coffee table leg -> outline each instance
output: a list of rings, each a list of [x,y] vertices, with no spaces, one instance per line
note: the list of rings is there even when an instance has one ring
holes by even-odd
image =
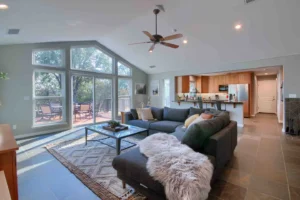
[[[87,145],[87,140],[88,130],[89,129],[85,128],[85,145]]]
[[[120,147],[121,139],[116,139],[116,150],[118,156],[120,153]]]
[[[149,130],[147,130],[147,136],[149,136]]]

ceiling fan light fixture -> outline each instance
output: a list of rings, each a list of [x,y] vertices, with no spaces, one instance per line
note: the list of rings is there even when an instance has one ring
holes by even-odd
[[[183,43],[186,44],[189,42],[187,40],[183,40]]]
[[[152,53],[154,51],[150,50],[149,49],[149,53]]]
[[[240,30],[242,27],[242,25],[240,24],[236,24],[235,27],[236,30]]]

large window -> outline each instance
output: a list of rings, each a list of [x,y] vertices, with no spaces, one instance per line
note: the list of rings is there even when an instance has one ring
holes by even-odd
[[[32,54],[32,61],[33,65],[49,66],[58,67],[62,67],[64,64],[64,51],[60,49],[54,49],[52,50],[34,50]]]
[[[34,126],[37,126],[56,123],[66,121],[65,116],[65,88],[64,90],[65,74],[62,72],[42,70],[35,70],[33,76],[33,97],[34,119],[34,123],[33,121]]]
[[[162,80],[164,81],[163,90],[163,105],[167,107],[170,107],[170,101],[171,103],[170,98],[170,81],[171,80],[167,79]]]
[[[111,74],[113,71],[113,59],[109,56],[101,51],[97,48],[93,47],[75,47],[71,48],[71,69],[89,71],[97,72],[102,73],[106,73]]]
[[[127,66],[120,62],[118,62],[118,75],[121,76],[131,76],[131,68]]]
[[[132,83],[131,79],[121,78],[119,78],[118,81],[118,118],[121,114],[121,112],[123,112],[130,111],[131,105]]]

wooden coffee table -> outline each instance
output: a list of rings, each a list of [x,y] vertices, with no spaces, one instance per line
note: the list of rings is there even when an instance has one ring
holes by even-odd
[[[90,141],[96,141],[101,142],[101,143],[116,149],[117,156],[118,155],[119,155],[121,151],[129,148],[136,145],[136,144],[133,143],[126,140],[126,142],[132,144],[124,148],[121,148],[121,140],[127,137],[146,132],[148,137],[149,133],[147,129],[125,124],[127,125],[124,126],[128,126],[128,129],[121,131],[115,132],[103,129],[103,126],[107,126],[107,122],[102,124],[91,125],[86,127],[85,128],[85,141],[86,141],[85,145],[87,145],[87,142]],[[88,131],[96,132],[96,133],[104,135],[109,137],[107,137],[99,140],[89,140],[87,139],[88,133]],[[115,139],[115,145],[110,144],[112,143],[107,142],[107,140],[112,138]]]

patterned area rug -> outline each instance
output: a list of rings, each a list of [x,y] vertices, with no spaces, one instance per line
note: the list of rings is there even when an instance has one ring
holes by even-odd
[[[116,154],[116,150],[113,148],[96,141],[88,141],[88,145],[85,147],[85,138],[81,137],[73,140],[65,141],[52,144],[46,146],[47,150],[54,156],[76,176],[82,182],[98,196],[103,200],[115,200],[119,199],[138,200],[143,200],[145,197],[135,192],[133,188],[128,185],[123,189],[121,180],[117,178],[117,172],[112,166],[112,161]],[[96,140],[105,138],[106,137],[95,133],[88,136],[88,140]],[[129,137],[125,139],[133,143],[138,143],[139,139],[133,137]],[[127,147],[130,143],[123,142],[122,139],[121,144],[122,149]],[[122,153],[137,147],[135,146],[120,152]]]

